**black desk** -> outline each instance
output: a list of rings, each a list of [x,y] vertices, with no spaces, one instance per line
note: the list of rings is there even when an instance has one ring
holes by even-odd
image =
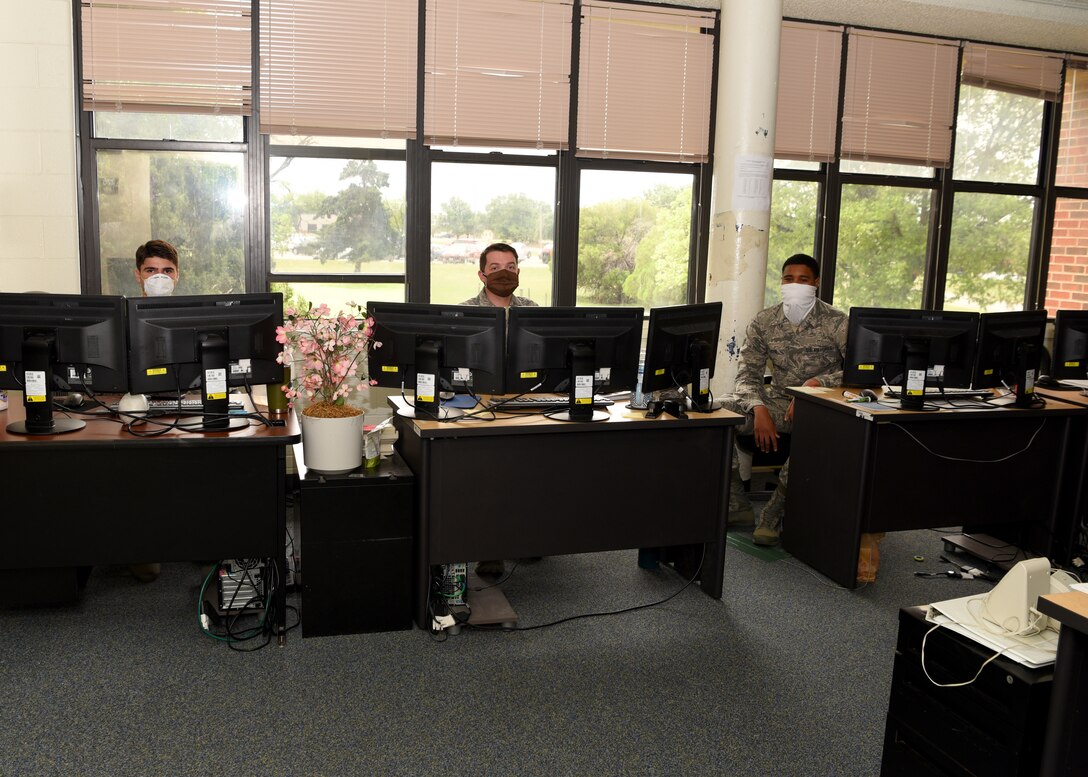
[[[1045,777],[1073,777],[1084,774],[1088,763],[1088,744],[1085,739],[1088,728],[1088,595],[1080,591],[1040,597],[1038,607],[1041,612],[1062,622],[1054,673],[1054,688],[1051,701],[1041,774]]]
[[[596,423],[573,423],[547,419],[539,415],[484,421],[436,422],[395,417],[399,436],[396,447],[415,474],[418,490],[417,561],[414,591],[416,624],[427,629],[427,598],[432,565],[490,559],[544,556],[634,548],[666,547],[665,557],[684,575],[694,574],[702,559],[699,583],[708,596],[721,598],[733,433],[744,417],[726,411],[691,415],[683,420],[661,417],[650,420],[618,403],[609,408],[609,420]],[[389,401],[396,410],[403,404],[396,396]]]
[[[114,421],[88,418],[85,429],[66,434],[47,436],[12,435],[4,429],[8,422],[24,418],[23,406],[16,400],[0,418],[0,490],[6,502],[0,520],[4,541],[0,543],[0,573],[9,583],[40,569],[218,558],[271,557],[275,563],[278,581],[276,630],[282,642],[285,632],[285,617],[286,447],[301,439],[294,413],[275,416],[287,420],[284,427],[254,426],[228,433],[191,434],[172,431],[155,438],[133,437]]]
[[[792,458],[783,541],[786,550],[842,586],[855,587],[861,533],[965,525],[970,531],[991,533],[991,527],[1017,528],[1016,545],[1059,561],[1069,560],[1070,516],[1078,513],[1070,503],[1069,489],[1082,478],[1084,449],[1078,438],[1088,410],[1052,399],[1044,408],[921,412],[899,411],[869,412],[864,405],[844,402],[839,388],[789,388],[796,400],[790,453]]]

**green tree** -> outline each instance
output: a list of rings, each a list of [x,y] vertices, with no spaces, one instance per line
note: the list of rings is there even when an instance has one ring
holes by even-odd
[[[354,160],[347,163],[341,172],[340,179],[352,182],[337,194],[326,197],[316,215],[323,217],[333,217],[335,220],[319,229],[315,255],[323,263],[330,259],[342,259],[353,262],[355,272],[359,272],[363,262],[396,258],[403,246],[390,224],[390,215],[382,200],[382,189],[388,185],[388,175],[377,168],[373,161]]]
[[[306,214],[314,214],[320,209],[326,196],[318,191],[298,194],[288,191],[271,197],[270,214],[272,237],[272,249],[274,254],[283,255],[291,249],[290,239],[301,229],[302,217]]]
[[[153,155],[150,166],[151,208],[151,234],[174,245],[179,254],[181,290],[188,294],[211,294],[235,292],[244,290],[244,222],[242,211],[236,205],[235,195],[243,190],[238,168],[231,164],[219,164],[187,155]]]
[[[785,180],[776,180],[774,184],[769,229],[769,242],[764,303],[766,308],[781,301],[781,268],[783,260],[799,252],[814,256],[815,226],[818,191],[817,183]]]
[[[657,187],[647,194],[647,199],[658,204],[656,219],[652,227],[637,247],[635,269],[624,282],[623,289],[625,295],[647,308],[657,306],[680,304],[686,301],[690,250],[691,196],[689,189],[674,187]]]
[[[657,210],[643,199],[626,199],[605,202],[582,209],[580,218],[578,268],[579,300],[601,304],[629,304],[636,301],[625,293],[624,284],[635,268],[637,246],[653,227]]]
[[[458,197],[452,197],[443,204],[434,218],[435,226],[441,231],[451,232],[454,236],[474,235],[479,221],[479,217],[468,202]]]
[[[549,204],[532,198],[523,193],[515,193],[494,198],[488,203],[482,221],[482,227],[489,230],[496,236],[512,242],[527,242],[540,240],[544,213],[550,214],[552,209]]]

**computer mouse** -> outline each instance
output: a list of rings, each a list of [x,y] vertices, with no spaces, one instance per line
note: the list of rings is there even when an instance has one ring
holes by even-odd
[[[873,401],[877,401],[881,398],[871,389],[863,389],[860,393],[861,397],[867,398]]]

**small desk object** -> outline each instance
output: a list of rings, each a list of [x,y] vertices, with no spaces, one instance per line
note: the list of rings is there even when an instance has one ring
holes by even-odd
[[[863,403],[847,403],[840,388],[788,388],[796,400],[791,443],[791,469],[782,542],[787,551],[842,586],[855,587],[860,534],[962,525],[970,532],[1014,531],[1025,549],[1058,560],[1067,560],[1072,529],[1069,516],[1078,514],[1079,490],[1074,487],[1083,474],[1084,442],[1078,442],[1081,427],[1087,417],[1085,409],[1050,398],[1044,407],[930,411],[872,410]]]
[[[1085,738],[1088,733],[1088,593],[1074,591],[1040,597],[1038,604],[1039,611],[1059,621],[1061,627],[1054,673],[1054,685],[1041,774],[1045,777],[1077,777],[1085,774],[1088,769],[1088,743]]]
[[[288,413],[269,417],[283,421],[283,426],[254,425],[233,432],[195,433],[171,430],[158,437],[136,437],[124,431],[118,420],[84,415],[85,428],[68,434],[36,436],[9,434],[0,423],[0,492],[5,496],[5,508],[0,517],[4,542],[0,543],[0,581],[18,595],[23,579],[68,579],[74,593],[76,566],[262,557],[273,559],[277,581],[275,630],[282,645],[286,632],[285,623],[286,447],[301,439],[295,415]],[[7,413],[12,421],[23,418],[22,402],[12,402]],[[107,404],[117,397],[100,397]]]
[[[295,444],[293,451],[300,482],[299,512],[302,555],[302,636],[309,637],[406,629],[412,626],[414,479],[411,471],[395,453],[372,468],[360,467],[349,473],[329,476],[306,469],[303,444]]]
[[[417,562],[414,592],[416,624],[426,629],[432,566],[451,563],[640,548],[664,548],[663,558],[685,576],[698,574],[698,583],[709,596],[721,598],[734,427],[744,422],[742,416],[722,410],[711,414],[689,413],[685,420],[665,416],[649,419],[618,402],[608,408],[608,421],[583,423],[559,421],[539,415],[498,415],[495,421],[469,419],[445,422],[394,417],[399,433],[397,448],[416,476],[418,489]],[[389,403],[397,410],[404,405],[402,398],[392,396]]]

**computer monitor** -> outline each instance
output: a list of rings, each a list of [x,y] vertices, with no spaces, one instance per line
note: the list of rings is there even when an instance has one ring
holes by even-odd
[[[1052,381],[1071,380],[1088,380],[1088,310],[1058,310],[1055,315],[1053,347],[1049,377]],[[1048,382],[1046,387],[1074,389],[1079,387],[1070,385],[1056,386]]]
[[[972,380],[972,388],[988,388],[1003,385],[1013,387],[1016,406],[1025,407],[1032,403],[1039,367],[1048,315],[1045,310],[984,313],[980,317],[976,350],[976,362]]]
[[[850,312],[843,380],[844,385],[865,386],[900,385],[901,406],[905,409],[923,409],[926,386],[949,388],[970,388],[979,316],[977,312],[872,308],[854,307]]]
[[[374,322],[373,342],[382,344],[370,349],[368,356],[368,376],[379,386],[389,388],[415,388],[414,407],[399,411],[401,415],[423,418],[450,418],[462,415],[460,410],[441,406],[440,392],[468,393],[502,393],[504,376],[505,308],[416,303],[368,302],[367,309]]]
[[[96,392],[125,392],[128,382],[125,339],[125,300],[118,296],[74,295],[39,293],[0,293],[0,389],[23,391],[26,420],[7,425],[9,433],[43,435],[75,431],[85,426],[84,422],[70,418],[52,418],[53,390]]]
[[[632,390],[636,387],[644,312],[639,308],[579,307],[526,307],[510,307],[508,320],[506,393],[564,393],[568,395],[568,410],[551,416],[563,420],[579,421],[602,420],[609,415],[593,409],[593,395],[605,391]]]
[[[282,383],[283,367],[275,361],[283,348],[276,340],[276,330],[283,325],[283,303],[281,293],[234,293],[218,295],[150,297],[128,299],[130,389],[132,393],[180,395],[198,389],[201,393],[203,417],[182,425],[210,431],[221,431],[248,425],[248,420],[229,418],[228,387]]]
[[[723,306],[721,302],[713,302],[650,309],[642,388],[645,393],[670,389],[687,387],[690,409],[703,412],[713,411],[709,383],[713,375]]]

